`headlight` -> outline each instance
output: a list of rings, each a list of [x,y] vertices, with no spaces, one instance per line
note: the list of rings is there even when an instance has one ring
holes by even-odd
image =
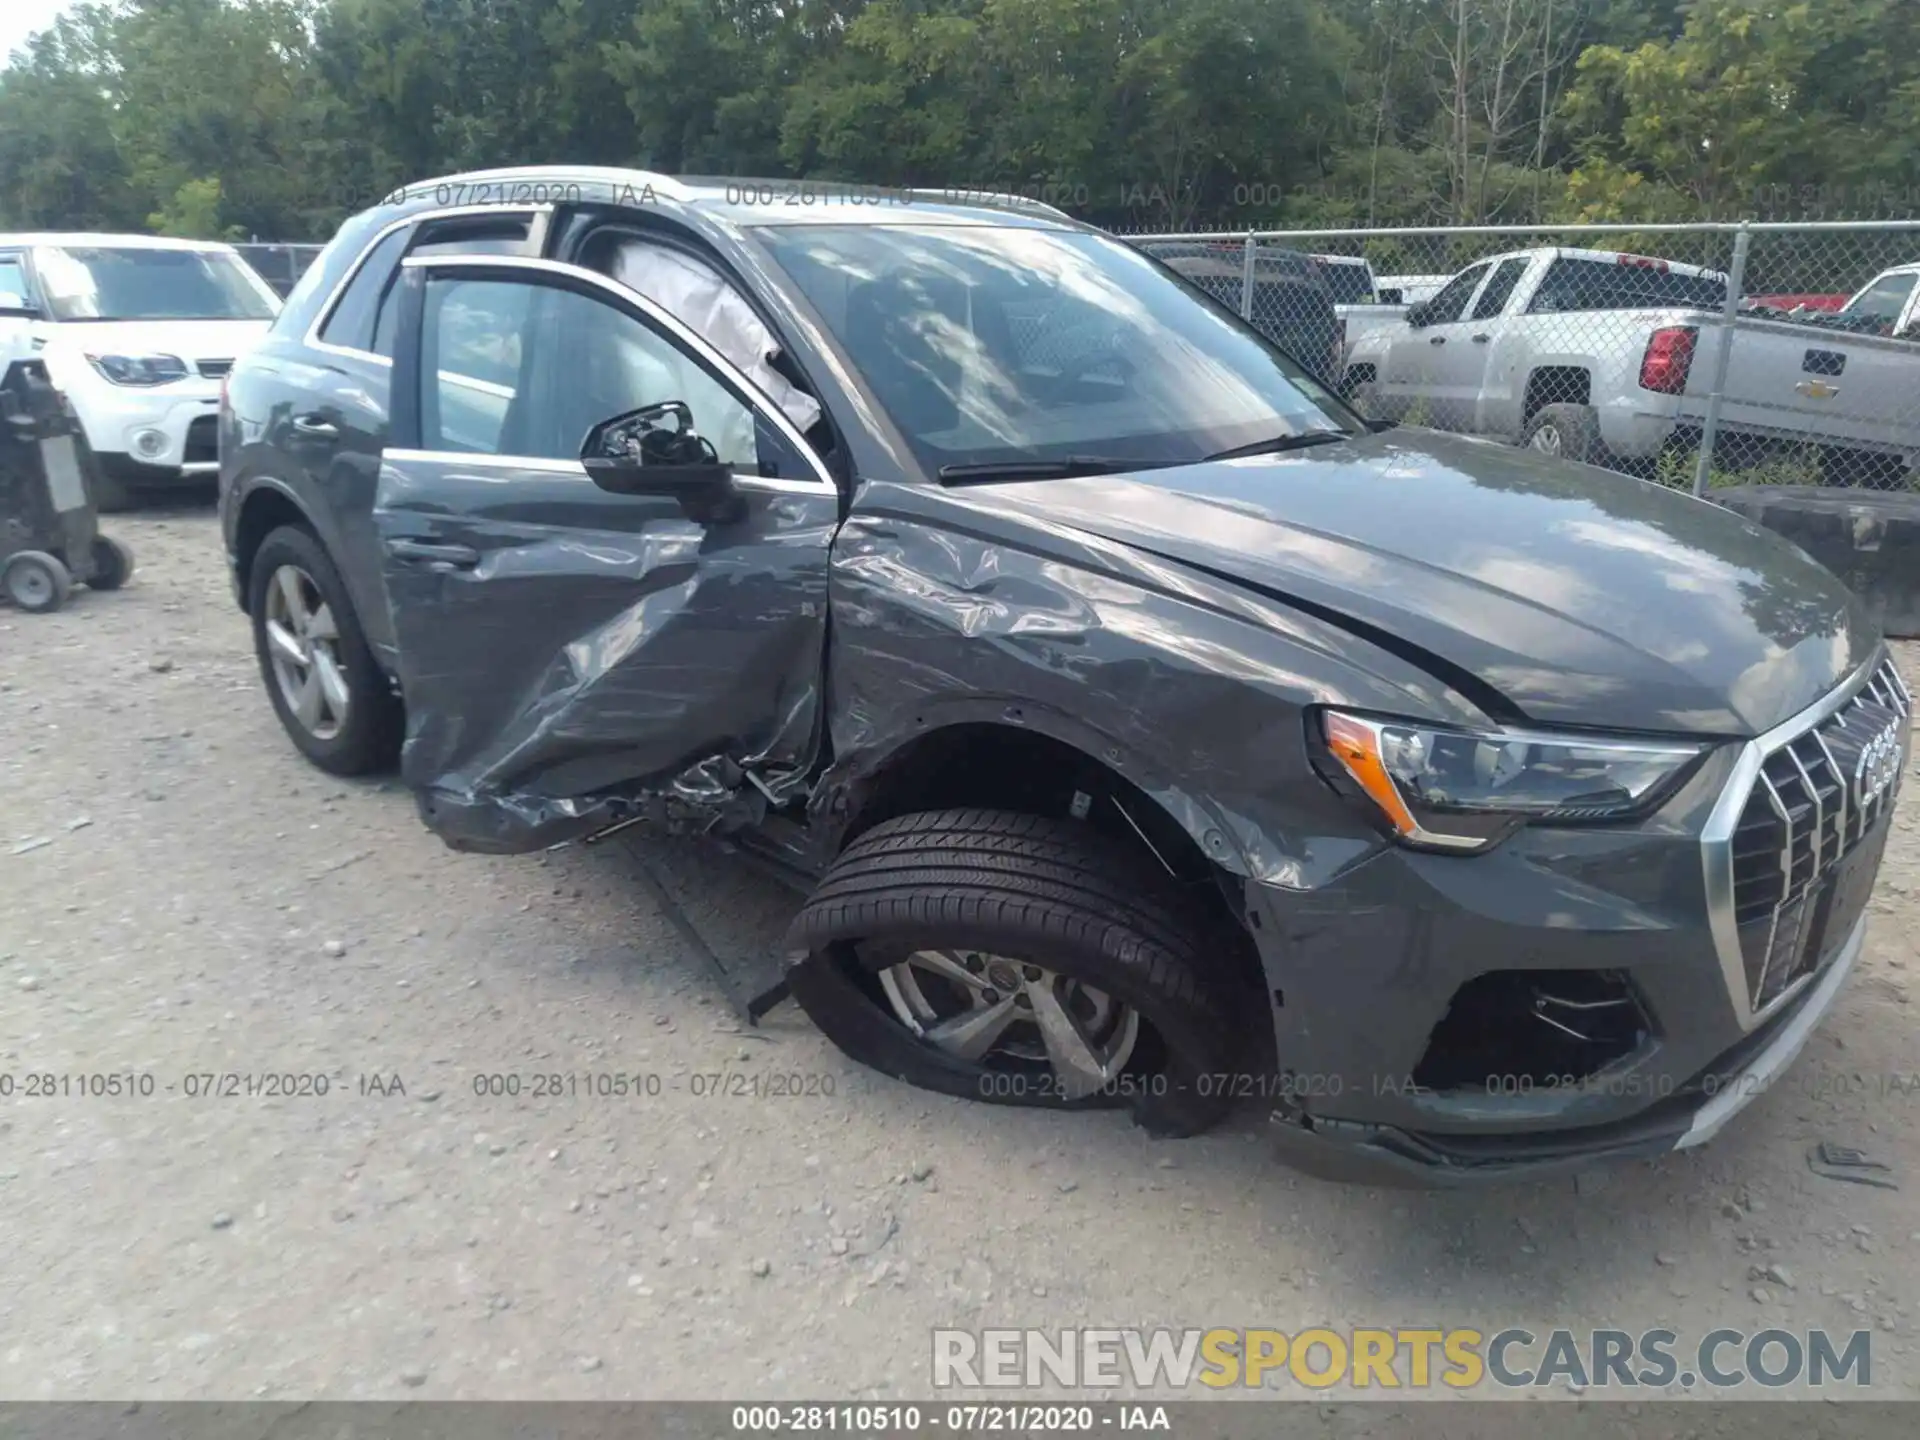
[[[100,375],[115,385],[146,387],[157,386],[186,378],[190,371],[181,358],[168,354],[88,354],[86,359]]]
[[[1485,849],[1528,820],[1574,823],[1626,819],[1646,814],[1664,799],[1705,746],[1504,730],[1479,733],[1327,710],[1319,712],[1324,747],[1339,769],[1328,777],[1343,789],[1354,784],[1403,843],[1424,848],[1464,851]]]

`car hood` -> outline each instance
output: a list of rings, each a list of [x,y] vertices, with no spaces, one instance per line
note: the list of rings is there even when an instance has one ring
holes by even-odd
[[[1759,734],[1804,709],[1874,655],[1881,638],[1858,600],[1832,574],[1784,539],[1722,508],[1648,482],[1502,445],[1419,430],[1396,430],[1302,451],[1115,475],[995,486],[994,500],[1049,525],[1066,525],[1204,570],[1299,605],[1414,656],[1442,679],[1477,679],[1481,701],[1504,702],[1516,718],[1543,724],[1728,736]]]

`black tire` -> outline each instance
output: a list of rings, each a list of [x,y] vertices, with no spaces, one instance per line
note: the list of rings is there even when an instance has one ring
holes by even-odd
[[[1356,381],[1346,387],[1346,397],[1350,405],[1367,419],[1379,419],[1380,415],[1376,381],[1371,378]]]
[[[338,571],[318,539],[302,526],[283,526],[269,533],[256,552],[248,576],[248,606],[261,676],[275,711],[293,744],[321,769],[344,778],[390,769],[397,760],[404,730],[403,710],[388,680],[373,657]],[[339,635],[336,648],[349,695],[346,720],[334,735],[323,737],[304,727],[289,706],[272,664],[266,626],[266,591],[278,569],[290,563],[305,572],[332,612]]]
[[[789,975],[793,996],[828,1038],[853,1059],[909,1083],[947,1095],[1052,1109],[1131,1105],[1136,1122],[1156,1135],[1190,1135],[1209,1128],[1231,1108],[1225,1078],[1253,1049],[1246,1030],[1257,1011],[1235,998],[1241,985],[1222,972],[1220,956],[1231,953],[1208,918],[1164,873],[1079,822],[975,809],[900,816],[863,834],[837,859],[792,924],[788,946],[809,954]],[[914,950],[968,948],[1045,966],[1062,977],[1098,987],[1140,1015],[1140,1041],[1119,1081],[1091,1097],[1071,1099],[1024,1081],[1001,1083],[1002,1070],[961,1059],[920,1038],[898,1019],[879,988],[878,972]]]
[[[1608,452],[1601,435],[1597,412],[1591,406],[1576,404],[1552,404],[1539,410],[1527,425],[1522,441],[1523,446],[1579,463],[1603,465],[1608,464]]]
[[[86,470],[89,493],[96,511],[100,513],[120,513],[134,508],[137,503],[136,493],[120,478],[109,472],[108,466],[88,444],[84,434],[75,434],[76,449]]]
[[[113,591],[122,587],[134,571],[134,558],[130,548],[118,541],[105,536],[96,536],[88,553],[93,568],[86,582],[89,588],[98,591]]]
[[[24,612],[38,614],[58,611],[71,594],[72,578],[67,566],[56,556],[42,551],[20,551],[8,558],[0,568],[0,589],[11,603]]]

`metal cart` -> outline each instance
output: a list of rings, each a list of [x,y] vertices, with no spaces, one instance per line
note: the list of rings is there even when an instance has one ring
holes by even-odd
[[[43,361],[30,359],[11,362],[0,382],[0,595],[22,610],[40,614],[61,608],[76,581],[100,591],[119,589],[133,572],[133,555],[126,545],[98,533],[96,511],[88,476],[93,462],[78,424],[62,394],[52,386]]]

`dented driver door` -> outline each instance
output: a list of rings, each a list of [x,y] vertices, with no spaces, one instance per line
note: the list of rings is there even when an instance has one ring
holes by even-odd
[[[715,350],[659,308],[594,272],[548,261],[495,255],[408,260],[402,272],[389,449],[384,450],[374,514],[408,717],[402,768],[426,823],[457,848],[507,852],[540,848],[638,816],[724,826],[800,794],[820,741],[828,550],[839,519],[839,491],[812,448],[780,411]],[[610,418],[678,401],[715,452],[724,504],[645,476],[605,489],[580,458],[588,432]]]

